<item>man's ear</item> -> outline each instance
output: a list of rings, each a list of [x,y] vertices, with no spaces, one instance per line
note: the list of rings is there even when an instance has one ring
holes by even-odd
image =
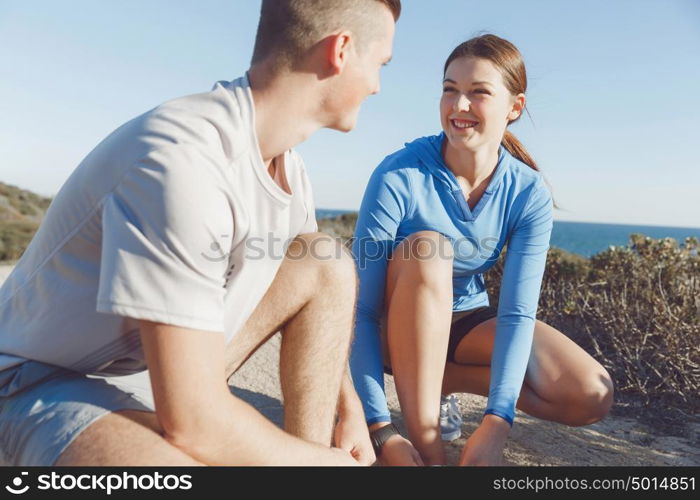
[[[508,116],[508,121],[509,123],[519,118],[525,108],[526,100],[525,94],[521,93],[515,97],[515,101],[511,110]]]
[[[342,70],[347,62],[351,48],[352,40],[352,36],[350,32],[345,31],[330,36],[328,37],[327,50],[327,59],[329,64],[332,69],[333,74],[339,74]]]

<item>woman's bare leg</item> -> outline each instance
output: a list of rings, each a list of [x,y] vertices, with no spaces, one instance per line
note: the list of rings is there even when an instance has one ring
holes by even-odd
[[[516,407],[531,416],[572,426],[588,425],[601,419],[608,413],[613,402],[613,383],[607,370],[567,336],[538,319],[535,324],[532,348],[524,382]],[[490,377],[490,362],[495,336],[496,317],[475,327],[462,339],[455,353],[455,363],[447,363],[443,385],[444,392],[465,392],[488,396]]]
[[[439,430],[439,406],[442,382],[447,350],[452,307],[452,248],[448,240],[440,234],[432,231],[424,231],[412,235],[401,243],[394,251],[387,273],[386,297],[387,311],[387,335],[392,368],[401,407],[410,440],[421,455],[426,464],[445,464],[445,456]]]

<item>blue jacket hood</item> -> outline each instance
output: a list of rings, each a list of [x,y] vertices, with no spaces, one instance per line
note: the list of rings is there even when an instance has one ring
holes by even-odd
[[[459,188],[455,181],[454,177],[446,166],[442,157],[442,145],[445,138],[444,131],[437,135],[422,137],[405,144],[406,150],[417,157],[422,163],[431,173],[435,177],[449,186],[451,191]]]
[[[432,175],[436,179],[443,183],[460,207],[464,220],[473,220],[473,216],[468,206],[461,188],[455,176],[443,160],[442,153],[442,145],[446,139],[444,131],[437,135],[422,137],[405,144],[406,151],[419,159]],[[500,145],[497,169],[491,182],[485,192],[491,192],[497,187],[509,161],[510,155],[504,147]]]
[[[453,173],[446,164],[442,156],[442,145],[446,139],[444,131],[436,135],[421,137],[405,144],[406,151],[418,158],[421,162],[431,173],[434,177],[447,184],[452,191],[461,190]],[[507,164],[511,161],[512,157],[502,145],[499,147],[498,162],[496,174],[500,173],[505,169]],[[497,182],[493,182],[489,190],[493,189]]]

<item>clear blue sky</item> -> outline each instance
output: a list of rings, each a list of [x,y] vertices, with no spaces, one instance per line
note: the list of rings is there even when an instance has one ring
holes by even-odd
[[[382,93],[365,101],[357,129],[349,134],[323,130],[298,148],[307,163],[319,208],[357,209],[369,175],[383,157],[413,138],[439,132],[438,107],[442,63],[454,46],[478,32],[489,31],[513,41],[525,56],[529,76],[528,103],[533,122],[526,117],[512,129],[539,162],[554,191],[555,198],[565,210],[555,213],[555,219],[700,227],[700,162],[697,145],[700,140],[700,0],[595,0],[584,2],[536,1],[404,0],[404,11],[398,25],[392,64],[383,70]],[[127,120],[170,98],[208,90],[215,81],[238,77],[248,68],[259,11],[259,0],[199,0],[193,3],[158,0],[122,0],[115,2],[88,0],[0,0],[0,180],[53,196],[77,164],[105,135]]]

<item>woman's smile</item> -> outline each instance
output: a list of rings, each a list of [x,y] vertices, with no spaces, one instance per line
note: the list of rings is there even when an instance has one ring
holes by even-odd
[[[476,127],[480,123],[476,121],[467,120],[463,119],[454,119],[450,119],[450,123],[453,129],[460,133],[466,132]]]

